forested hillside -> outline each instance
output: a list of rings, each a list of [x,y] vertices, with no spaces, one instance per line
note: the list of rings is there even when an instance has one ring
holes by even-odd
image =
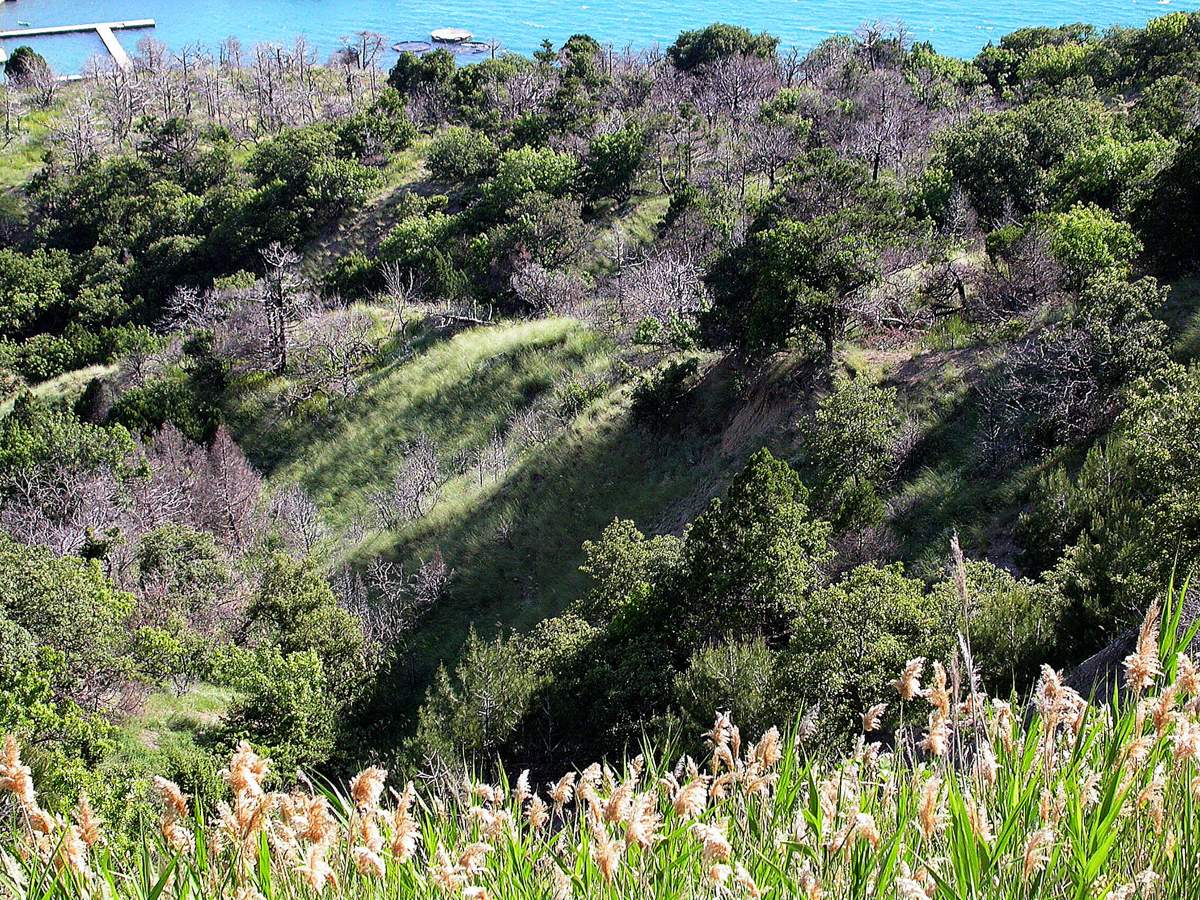
[[[848,750],[909,660],[959,660],[991,695],[1024,699],[1037,687],[1124,635],[1192,568],[1200,538],[1200,13],[1172,12],[1141,29],[1035,28],[1013,32],[969,62],[940,55],[896,26],[867,26],[801,54],[732,25],[682,33],[665,51],[618,52],[587,37],[461,67],[445,49],[379,69],[377,35],[319,64],[307,46],[171,50],[144,39],[130,70],[97,63],[81,81],[58,82],[36,52],[15,52],[7,64],[0,237],[0,734],[16,735],[45,812],[73,809],[82,791],[118,834],[158,819],[150,775],[167,777],[204,809],[230,794],[221,768],[243,740],[271,761],[271,788],[290,789],[298,770],[337,780],[371,763],[408,776],[532,769],[535,780],[652,745],[700,756],[715,710],[728,710],[748,735],[804,720],[830,755]],[[889,748],[924,730],[928,710],[899,705],[869,722]],[[0,800],[0,828],[21,810]]]

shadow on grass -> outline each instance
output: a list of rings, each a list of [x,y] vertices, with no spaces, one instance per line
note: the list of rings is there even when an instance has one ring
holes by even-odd
[[[664,509],[694,495],[698,485],[719,483],[716,461],[697,465],[696,459],[706,455],[703,439],[651,434],[634,424],[626,408],[619,405],[585,417],[562,438],[523,459],[502,482],[482,494],[468,512],[440,522],[435,517],[408,531],[387,554],[412,563],[439,548],[456,571],[450,595],[425,618],[388,682],[378,710],[382,741],[405,733],[439,662],[452,664],[472,624],[483,637],[502,631],[528,629],[544,618],[560,613],[586,588],[586,577],[578,571],[584,559],[582,542],[596,538],[614,518],[629,518],[649,532]]]
[[[1186,364],[1200,358],[1200,277],[1182,279],[1174,284],[1162,315],[1167,324],[1172,357],[1178,362]]]
[[[900,541],[899,555],[914,574],[933,579],[943,576],[950,534],[957,528],[966,554],[975,558],[985,558],[1002,565],[1012,564],[1012,535],[1020,510],[1043,464],[1025,460],[996,469],[982,456],[982,414],[975,391],[963,390],[935,405],[933,423],[909,455],[892,496],[893,515],[891,521]]]
[[[485,636],[502,629],[526,629],[565,608],[587,585],[578,570],[583,560],[582,542],[596,538],[614,518],[631,518],[646,532],[658,531],[665,519],[685,523],[720,489],[741,458],[761,445],[749,434],[734,451],[722,447],[725,421],[733,402],[723,370],[695,393],[685,425],[653,432],[634,423],[628,387],[615,388],[592,403],[548,444],[526,449],[498,480],[481,483],[471,468],[447,481],[441,501],[426,516],[396,532],[377,533],[355,551],[355,564],[379,554],[413,567],[439,550],[455,572],[447,597],[421,623],[383,687],[365,726],[375,747],[392,747],[409,727],[439,662],[452,665],[472,624]],[[362,391],[335,416],[316,423],[285,419],[265,426],[248,399],[234,419],[247,425],[236,434],[253,460],[270,472],[273,483],[300,483],[337,528],[368,516],[370,493],[391,482],[403,445],[424,431],[441,446],[444,466],[456,456],[476,451],[564,380],[607,370],[611,350],[604,338],[572,321],[543,320],[479,328],[425,344],[409,359],[384,365],[362,379]]]

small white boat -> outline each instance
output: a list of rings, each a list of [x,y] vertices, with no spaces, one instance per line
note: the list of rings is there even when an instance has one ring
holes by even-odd
[[[450,44],[459,44],[472,40],[473,36],[471,32],[460,28],[440,28],[435,30],[431,33],[431,37],[434,42]]]

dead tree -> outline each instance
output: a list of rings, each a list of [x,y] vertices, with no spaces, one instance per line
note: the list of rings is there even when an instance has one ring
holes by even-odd
[[[520,301],[537,315],[571,314],[580,309],[585,298],[586,286],[580,277],[570,272],[546,268],[534,261],[526,261],[518,264],[510,279],[511,286]]]
[[[201,527],[211,532],[223,544],[241,553],[247,552],[257,543],[262,523],[259,506],[262,489],[261,477],[222,425],[204,456],[203,467],[194,487],[194,515]]]
[[[1028,456],[1042,449],[1080,440],[1096,431],[1114,413],[1111,395],[1107,396],[1097,376],[1097,360],[1094,346],[1082,330],[1066,327],[1028,337],[1016,343],[1001,356],[994,371],[978,388],[985,414],[985,453],[994,464],[999,465]]]
[[[118,480],[111,469],[88,470],[80,467],[58,464],[19,471],[8,477],[2,487],[3,502],[0,506],[0,526],[15,539],[24,543],[46,546],[59,555],[77,553],[93,540],[120,524],[121,514]]]
[[[98,58],[86,71],[94,87],[94,98],[106,125],[110,141],[119,148],[125,148],[129,146],[135,123],[145,110],[146,91],[135,69],[118,66],[112,59]]]
[[[353,309],[318,315],[305,321],[301,330],[303,334],[296,358],[294,381],[306,396],[321,393],[348,398],[358,392],[358,377],[376,348],[370,338],[375,323],[373,316],[363,311]]]
[[[693,98],[698,108],[705,116],[710,126],[727,125],[740,132],[747,119],[756,114],[763,102],[778,91],[779,85],[775,64],[755,56],[741,55],[718,60],[702,67],[693,82]]]
[[[499,430],[494,430],[487,443],[474,456],[474,467],[477,471],[480,488],[484,485],[486,479],[494,481],[499,479],[507,470],[512,460],[512,455],[507,443]]]
[[[988,323],[1000,322],[1015,318],[1031,320],[1060,297],[1061,268],[1051,251],[1049,236],[1034,230],[1022,237],[984,273],[977,293],[969,299],[967,311],[972,320]]]
[[[413,623],[436,605],[444,597],[449,583],[454,573],[446,563],[440,550],[435,550],[429,560],[423,562],[406,587],[411,599],[410,614],[414,619]]]
[[[223,307],[222,298],[216,291],[205,291],[189,286],[179,286],[166,301],[163,324],[170,329],[187,332],[214,328],[225,319],[227,312]]]
[[[99,128],[91,106],[85,102],[74,102],[69,106],[51,129],[50,142],[57,152],[57,159],[65,164],[68,171],[72,174],[81,173],[102,151],[102,140]]]
[[[317,506],[299,485],[290,485],[274,495],[271,500],[271,516],[279,528],[281,537],[288,546],[304,556],[310,555],[329,535],[329,530]]]
[[[690,316],[701,310],[708,303],[708,293],[704,281],[705,271],[697,253],[689,246],[678,244],[665,248],[653,249],[620,270],[617,311],[623,325],[628,329],[646,319],[653,319],[664,326],[675,318]]]
[[[421,300],[425,283],[425,278],[419,279],[415,270],[401,266],[397,261],[383,265],[383,276],[387,303],[390,307],[393,333],[402,336],[406,333],[406,320],[410,307]]]
[[[788,125],[761,121],[748,129],[745,138],[747,146],[749,167],[752,173],[766,174],[769,185],[773,187],[781,169],[799,154],[801,143],[796,129]]]
[[[443,599],[454,573],[446,563],[439,549],[432,556],[421,564],[415,573],[408,575],[401,564],[378,557],[373,558],[363,573],[356,573],[346,568],[333,578],[333,586],[345,608],[358,619],[368,640],[377,647],[394,650],[399,647],[423,617]]]
[[[892,69],[883,69],[869,74],[855,94],[856,113],[848,124],[844,143],[850,153],[860,158],[871,167],[873,181],[878,181],[884,168],[891,168],[904,175],[904,163],[910,159],[922,159],[930,141],[929,117],[919,106],[903,73]]]
[[[305,282],[299,268],[301,257],[296,251],[275,242],[262,250],[261,254],[265,267],[265,273],[260,285],[259,296],[268,338],[267,361],[270,368],[276,375],[282,375],[287,371],[289,360],[289,344],[292,325],[303,303],[302,290]]]
[[[24,71],[12,79],[10,83],[24,93],[35,107],[45,109],[52,105],[58,93],[59,81],[49,65],[40,60],[36,60],[25,67]]]
[[[443,480],[438,448],[429,436],[423,433],[404,448],[400,463],[389,486],[383,490],[370,493],[370,498],[382,527],[393,529],[422,517],[436,504]]]

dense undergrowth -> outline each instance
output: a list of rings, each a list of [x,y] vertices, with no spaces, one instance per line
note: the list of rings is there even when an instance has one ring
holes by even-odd
[[[372,766],[343,786],[300,779],[300,787],[284,792],[270,762],[242,743],[222,773],[231,798],[211,808],[196,804],[169,779],[153,781],[161,818],[132,837],[111,831],[84,797],[65,817],[46,813],[38,804],[35,781],[11,735],[0,761],[0,800],[18,811],[0,842],[3,894],[14,898],[367,897],[569,898],[574,897],[894,897],[1131,898],[1192,896],[1200,886],[1196,866],[1200,780],[1200,672],[1186,652],[1196,626],[1181,632],[1179,617],[1186,588],[1163,609],[1151,607],[1113,696],[1084,698],[1044,665],[1027,714],[1018,704],[982,692],[965,643],[949,668],[917,657],[897,673],[891,698],[862,712],[862,735],[850,756],[832,754],[813,718],[805,715],[784,732],[773,726],[753,741],[722,711],[705,737],[706,758],[672,757],[668,747],[652,745],[617,766],[597,763],[542,784],[523,773],[490,779],[452,768],[409,779]],[[927,725],[901,729],[885,749],[876,739],[882,726],[927,716]]]

